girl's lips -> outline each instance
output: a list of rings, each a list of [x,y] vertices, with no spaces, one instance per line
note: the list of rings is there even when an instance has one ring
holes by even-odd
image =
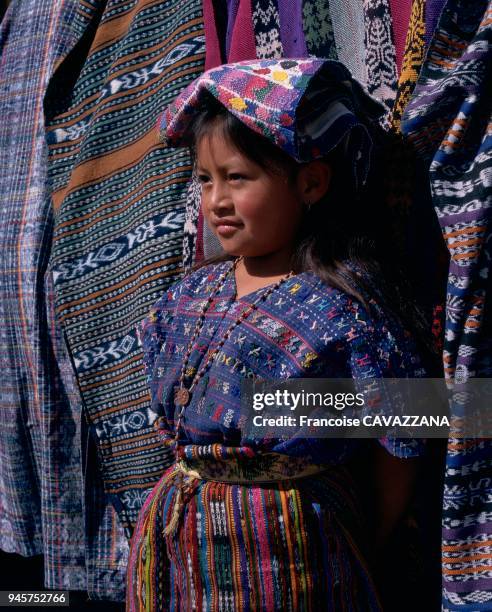
[[[228,237],[233,235],[241,226],[238,225],[220,224],[216,226],[217,235],[218,234],[224,237]]]

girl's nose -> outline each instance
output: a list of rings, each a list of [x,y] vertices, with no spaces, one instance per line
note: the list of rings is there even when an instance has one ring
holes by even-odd
[[[220,182],[216,182],[212,187],[209,196],[209,206],[212,210],[216,211],[229,209],[233,207],[233,205],[227,186]]]

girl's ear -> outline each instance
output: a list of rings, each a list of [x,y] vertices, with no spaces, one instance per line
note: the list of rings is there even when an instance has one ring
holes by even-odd
[[[330,184],[332,172],[330,164],[320,160],[315,160],[301,166],[297,176],[297,187],[301,200],[308,205],[313,204],[320,200],[327,192]]]

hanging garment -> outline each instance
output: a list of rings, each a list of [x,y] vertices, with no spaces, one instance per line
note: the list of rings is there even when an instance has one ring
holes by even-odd
[[[398,84],[398,89],[394,105],[392,111],[391,121],[393,129],[397,132],[400,132],[400,127],[401,117],[410,99],[420,72],[424,58],[425,50],[425,12],[426,0],[416,0],[413,2],[406,40],[404,56],[402,62],[401,72]]]
[[[448,0],[434,35],[412,99],[403,117],[402,129],[408,140],[428,166],[434,206],[450,255],[444,345],[444,366],[447,379],[455,384],[452,412],[458,417],[467,415],[467,404],[460,404],[459,394],[469,378],[491,376],[492,336],[489,307],[491,246],[490,233],[492,142],[490,133],[491,105],[490,89],[492,57],[492,2],[483,0],[471,4],[462,0]],[[443,610],[488,610],[492,605],[492,573],[489,561],[492,554],[492,487],[490,477],[492,466],[492,444],[490,440],[467,439],[462,437],[458,428],[457,435],[449,440],[445,478],[443,524]]]
[[[276,58],[284,56],[284,51],[281,40],[280,29],[280,20],[278,2],[283,0],[252,0],[252,15],[256,45],[256,57],[265,59]]]
[[[98,471],[83,474],[86,458],[81,439],[81,401],[68,351],[55,313],[52,276],[47,271],[53,228],[53,213],[47,192],[46,151],[42,99],[55,63],[67,54],[77,39],[80,17],[77,0],[13,0],[1,26],[0,97],[0,179],[2,204],[0,208],[0,364],[1,372],[0,409],[2,416],[0,427],[0,549],[26,556],[44,554],[45,587],[53,589],[87,590],[92,598],[122,599],[124,595],[124,573],[128,545],[106,496],[100,492]],[[93,496],[84,500],[84,486]],[[98,516],[97,522],[87,523],[91,516]]]
[[[329,4],[324,0],[303,0],[303,8],[302,12],[304,33],[306,42],[306,46],[308,54],[317,57],[331,59],[338,59],[335,43],[333,27]],[[285,0],[278,0],[281,2]]]
[[[214,6],[213,0],[202,0],[203,10],[203,15],[205,35],[205,45],[206,49],[205,66],[205,70],[214,67],[223,63],[223,54],[221,48],[220,34],[217,27],[217,15]]]
[[[230,24],[227,34],[229,45],[227,53],[227,61],[233,62],[245,59],[254,59],[256,56],[255,38],[253,29],[251,0],[240,0],[234,22]]]
[[[280,35],[284,53],[284,57],[307,57],[307,48],[303,28],[303,5],[302,0],[285,0],[279,3]]]
[[[367,71],[365,63],[364,48],[365,31],[364,18],[364,9],[363,0],[330,0],[329,6],[333,29],[337,57],[351,72],[354,77],[363,85],[367,85]]]
[[[367,69],[367,87],[369,92],[387,105],[391,110],[397,90],[397,77],[396,54],[393,36],[389,0],[364,0],[365,38],[365,61]]]
[[[438,24],[441,14],[446,3],[446,0],[426,0],[425,5],[425,39],[426,49],[429,45],[435,30]]]
[[[167,457],[148,421],[148,396],[141,366],[141,355],[134,328],[168,283],[177,278],[181,270],[184,206],[191,164],[188,152],[165,150],[157,140],[155,124],[160,113],[182,87],[202,72],[204,60],[202,4],[197,0],[184,0],[178,4],[169,0],[92,0],[83,2],[87,23],[74,53],[66,58],[52,78],[45,102],[49,149],[49,173],[56,216],[50,266],[54,277],[57,309],[73,359],[86,413],[97,447],[104,486],[128,534],[146,495],[166,467]]]
[[[407,36],[412,8],[413,4],[416,4],[411,0],[389,0],[391,14],[393,35],[395,47],[397,71],[400,75],[403,60],[405,53]]]

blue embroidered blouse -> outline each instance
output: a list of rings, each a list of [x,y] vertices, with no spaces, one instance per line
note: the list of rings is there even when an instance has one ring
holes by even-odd
[[[315,463],[338,463],[345,460],[359,442],[352,440],[335,439],[315,440],[296,437],[288,441],[249,439],[241,429],[240,384],[243,378],[253,376],[269,380],[292,378],[341,378],[420,377],[426,375],[413,340],[397,321],[372,300],[372,315],[356,300],[339,290],[328,286],[312,272],[305,272],[289,278],[235,328],[196,386],[186,409],[180,443],[202,445],[218,443],[228,446],[254,446],[258,449],[297,455],[309,455]],[[153,307],[148,317],[139,325],[138,334],[143,346],[145,367],[151,394],[151,421],[160,418],[160,433],[172,441],[177,411],[174,401],[174,390],[178,383],[184,358],[198,319],[220,276],[233,262],[227,261],[199,269],[171,287]],[[232,272],[226,278],[207,310],[203,326],[191,353],[184,382],[188,388],[209,350],[216,346],[234,321],[265,289],[260,289],[236,300],[235,278]],[[384,438],[381,442],[392,454],[403,457],[418,455],[422,444],[417,440]]]

